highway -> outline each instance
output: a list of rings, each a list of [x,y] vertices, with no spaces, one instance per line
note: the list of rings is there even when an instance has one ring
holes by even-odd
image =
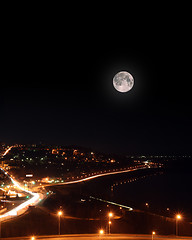
[[[8,173],[1,168],[0,168],[10,179],[15,187],[16,187],[20,190],[25,192],[33,196],[32,197],[32,198],[24,202],[18,206],[7,212],[1,215],[0,216],[0,221],[8,219],[21,214],[23,213],[23,211],[27,210],[29,206],[37,204],[40,200],[40,194],[31,192],[32,191],[25,190],[22,186],[21,188],[20,184],[11,177],[10,177]]]
[[[72,184],[79,183],[91,180],[97,178],[111,175],[124,173],[140,170],[148,169],[148,166],[144,167],[138,167],[134,169],[129,169],[116,171],[112,171],[110,172],[97,174],[92,176],[83,178],[78,180],[69,181],[61,183],[57,183],[49,184],[44,185],[44,186],[48,186],[63,185],[67,185]],[[152,168],[156,168],[158,167],[154,167]]]
[[[9,211],[4,213],[5,214],[0,215],[0,221],[3,221],[14,217],[19,215],[23,213],[27,210],[29,206],[34,205],[36,205],[40,200],[40,194],[29,191],[25,189],[16,181],[2,168],[0,166],[0,170],[5,173],[4,174],[8,176],[14,186],[20,190],[27,193],[28,195],[29,193],[32,197],[28,200],[22,203],[18,206]],[[13,146],[11,146],[11,147],[7,149],[3,155],[4,156],[10,151]]]
[[[7,238],[2,238],[2,240],[45,240],[127,240],[151,240],[153,236],[149,235],[142,235],[122,234],[112,234],[108,235],[88,234],[73,234],[75,235],[71,235],[49,236],[41,236],[35,237],[35,235],[32,239],[32,236],[28,237]],[[174,239],[181,240],[191,240],[192,238],[192,237],[182,237],[176,236],[178,237],[172,236],[160,236],[158,235],[154,237],[154,240],[158,239],[159,240],[176,240]]]

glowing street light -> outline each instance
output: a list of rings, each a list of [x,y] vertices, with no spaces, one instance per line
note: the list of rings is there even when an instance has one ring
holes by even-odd
[[[179,214],[177,214],[176,217],[176,236],[178,236],[178,221],[182,219],[181,215]]]
[[[110,226],[112,222],[111,223],[110,219],[113,215],[112,211],[111,213],[110,211],[108,215],[109,217],[108,226],[109,224],[108,228],[109,226],[109,235],[110,233],[110,229],[111,231]]]
[[[154,231],[152,233],[152,240],[154,239],[154,235],[157,233]]]
[[[62,211],[59,211],[58,214],[60,217],[62,215]]]
[[[113,216],[113,213],[111,211],[109,214],[109,218]]]
[[[110,221],[108,222],[109,226],[109,235],[110,233],[110,229],[112,222]]]
[[[35,240],[35,239],[34,235],[32,238],[31,236],[31,240]]]
[[[58,211],[59,222],[58,231],[59,236],[60,234],[60,218],[63,213],[62,211]]]
[[[100,229],[99,234],[102,235],[104,234],[104,230],[102,229]]]
[[[178,220],[181,219],[181,215],[179,213],[176,217]]]

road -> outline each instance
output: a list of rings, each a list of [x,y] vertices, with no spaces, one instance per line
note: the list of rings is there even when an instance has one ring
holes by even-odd
[[[12,218],[21,214],[27,210],[29,206],[37,204],[40,200],[40,196],[41,197],[39,193],[35,193],[27,190],[23,188],[20,184],[11,177],[4,169],[0,167],[0,170],[6,175],[8,176],[14,186],[20,190],[27,193],[28,195],[29,193],[32,197],[28,200],[24,202],[18,206],[7,212],[1,215],[0,216],[0,221],[3,221]],[[13,146],[12,146],[8,148],[3,155],[4,156],[10,151]]]
[[[74,235],[70,235],[52,236],[42,236],[31,238],[33,237],[6,238],[2,238],[2,240],[33,240],[57,240],[127,240],[151,240],[153,236],[149,235],[141,235],[123,234],[115,234],[107,235],[89,234],[78,234],[80,235],[75,234]],[[174,239],[181,240],[191,240],[192,238],[192,237],[184,237],[166,236],[155,236],[154,239],[166,240],[176,240]]]
[[[92,176],[83,178],[78,180],[67,181],[62,183],[57,183],[45,184],[42,186],[48,186],[65,185],[74,184],[83,182],[91,180],[97,178],[111,175],[124,173],[140,170],[148,169],[150,167],[148,166],[144,167],[138,167],[130,169],[115,171],[109,171],[111,172],[97,174]],[[154,167],[152,168],[156,168],[158,167]]]
[[[10,179],[15,187],[16,187],[20,190],[27,193],[28,194],[29,194],[33,197],[28,200],[24,202],[18,206],[7,212],[1,215],[0,216],[0,221],[8,219],[21,214],[28,209],[29,206],[37,204],[40,200],[40,194],[31,192],[31,191],[26,190],[22,187],[21,187],[19,183],[12,178],[4,169],[0,168]]]

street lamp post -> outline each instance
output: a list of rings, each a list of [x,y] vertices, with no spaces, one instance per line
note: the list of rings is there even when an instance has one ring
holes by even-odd
[[[60,218],[62,214],[62,211],[59,211],[58,214],[59,220],[58,231],[58,235],[60,235]]]
[[[108,222],[109,226],[109,235],[110,233],[110,227],[112,222],[110,221]]]
[[[152,235],[152,240],[154,239],[154,235],[156,234],[153,230]]]
[[[110,229],[111,231],[110,226],[112,222],[111,223],[110,219],[113,215],[113,213],[111,211],[108,216],[109,216],[109,222],[108,220],[109,230],[109,235],[110,233]]]
[[[178,236],[178,221],[181,220],[181,216],[182,215],[178,214],[176,216],[176,236]]]
[[[104,234],[104,230],[102,229],[100,229],[99,232],[99,239],[101,239],[103,234]]]

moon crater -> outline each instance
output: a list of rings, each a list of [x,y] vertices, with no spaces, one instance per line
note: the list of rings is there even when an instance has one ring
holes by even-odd
[[[113,81],[113,85],[116,90],[123,93],[127,92],[131,90],[134,84],[134,80],[133,76],[129,73],[125,71],[122,71],[118,73],[114,76]]]

